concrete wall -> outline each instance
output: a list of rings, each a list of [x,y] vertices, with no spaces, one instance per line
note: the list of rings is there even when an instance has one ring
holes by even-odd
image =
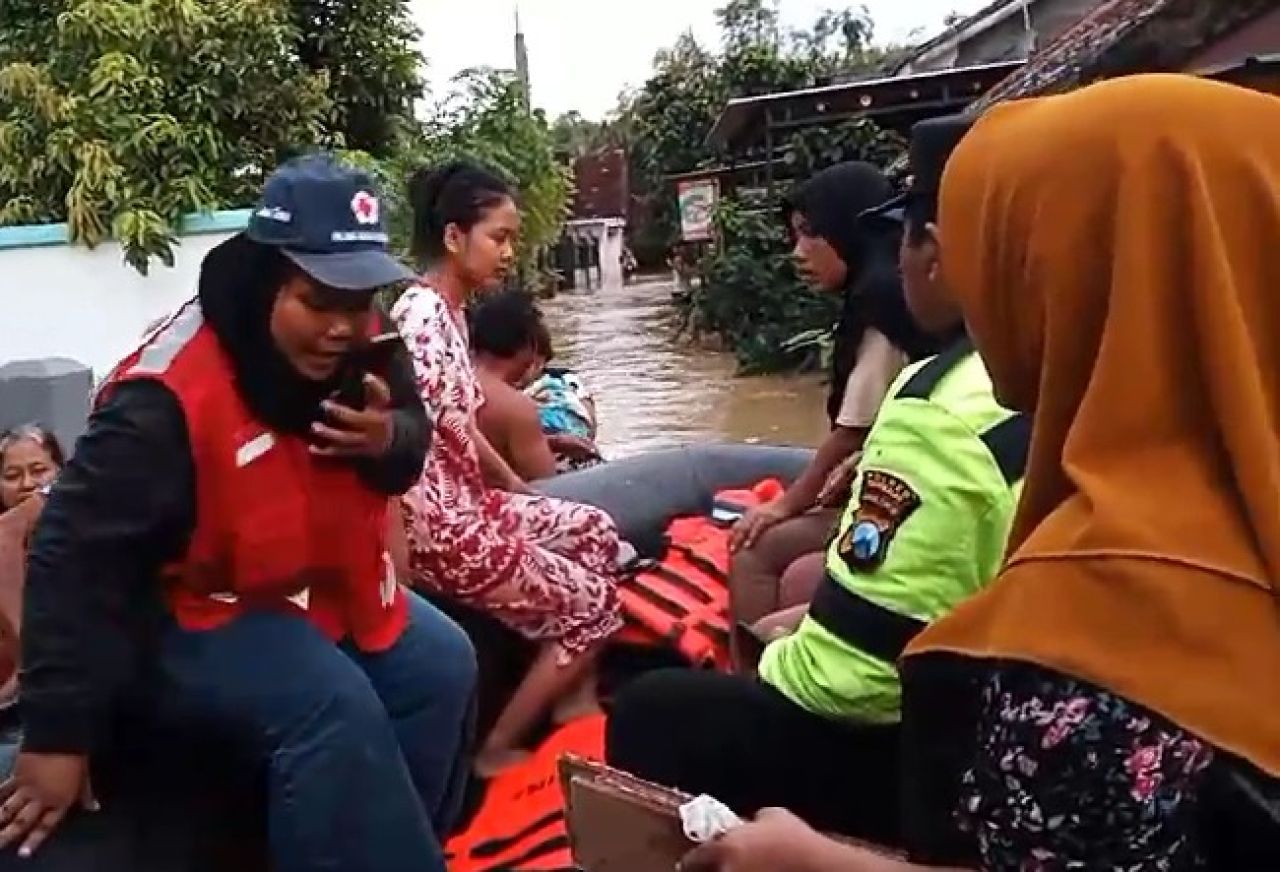
[[[148,323],[172,311],[194,295],[201,260],[210,249],[247,225],[247,210],[192,217],[185,223],[172,269],[153,261],[149,275],[144,277],[124,263],[119,245],[109,241],[92,250],[68,244],[65,224],[0,228],[0,363],[48,358],[69,358],[87,364],[99,378],[135,347]]]

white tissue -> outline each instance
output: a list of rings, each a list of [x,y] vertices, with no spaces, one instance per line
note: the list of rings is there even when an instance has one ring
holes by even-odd
[[[716,839],[742,823],[741,819],[730,809],[718,800],[706,795],[701,795],[680,806],[679,811],[685,835],[692,841],[700,844]]]

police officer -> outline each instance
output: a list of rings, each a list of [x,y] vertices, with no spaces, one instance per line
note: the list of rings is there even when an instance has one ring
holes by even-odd
[[[934,216],[944,161],[969,126],[961,119],[940,119],[915,126],[909,153],[914,177],[909,192],[863,214],[863,220],[904,224],[900,258],[908,304],[920,326],[934,334],[959,336],[943,353],[907,368],[891,388],[866,441],[853,492],[826,551],[824,578],[796,632],[767,646],[760,663],[760,680],[711,674],[663,673],[642,679],[620,697],[609,725],[609,762],[649,779],[717,797],[745,815],[767,806],[785,806],[816,827],[888,843],[898,840],[898,748],[901,692],[896,661],[913,635],[988,582],[1000,565],[1018,493],[1028,438],[1027,421],[998,405],[986,370],[963,332],[961,315],[941,287]]]
[[[215,248],[202,264],[198,296],[159,328],[105,380],[87,430],[41,516],[30,554],[23,627],[22,748],[11,776],[0,788],[0,848],[34,853],[74,805],[97,806],[89,781],[89,755],[105,750],[110,715],[127,687],[150,674],[161,720],[194,738],[228,737],[266,769],[272,867],[285,872],[338,869],[389,872],[445,869],[435,831],[447,826],[460,792],[459,772],[475,675],[474,653],[461,629],[397,584],[386,548],[389,497],[407,491],[422,469],[431,430],[402,345],[380,369],[369,354],[380,325],[373,306],[375,290],[410,276],[389,254],[378,195],[369,178],[321,155],[287,163],[270,178],[245,232]],[[143,620],[154,604],[161,615],[158,631]]]

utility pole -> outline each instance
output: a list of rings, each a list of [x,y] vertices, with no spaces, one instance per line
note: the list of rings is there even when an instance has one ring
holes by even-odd
[[[527,48],[525,38],[521,26],[518,4],[514,4],[515,25],[515,34],[514,45],[517,77],[519,82],[522,96],[526,109],[531,108],[531,88]]]

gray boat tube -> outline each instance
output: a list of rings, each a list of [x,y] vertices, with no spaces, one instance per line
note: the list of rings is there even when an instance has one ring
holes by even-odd
[[[709,513],[716,492],[749,486],[765,478],[775,477],[790,485],[814,457],[811,449],[777,446],[726,443],[693,445],[648,453],[561,475],[535,484],[535,489],[546,495],[595,506],[607,512],[617,524],[622,535],[643,557],[660,557],[665,530],[673,518],[683,515]]]

